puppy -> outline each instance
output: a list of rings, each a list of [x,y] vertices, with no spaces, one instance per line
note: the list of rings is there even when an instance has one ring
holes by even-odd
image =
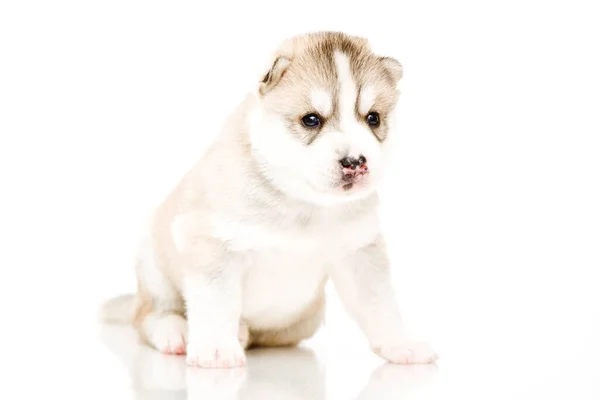
[[[394,59],[373,54],[366,39],[335,32],[319,32],[293,37],[283,42],[274,55],[268,71],[230,117],[217,139],[153,213],[146,235],[142,240],[136,264],[138,281],[137,294],[109,300],[102,308],[103,320],[132,323],[146,343],[165,353],[186,354],[188,365],[212,368],[238,367],[245,363],[245,348],[252,346],[290,346],[312,336],[321,324],[324,310],[324,287],[330,277],[345,306],[366,335],[373,351],[384,359],[401,364],[434,362],[438,357],[428,345],[409,341],[395,303],[385,242],[378,222],[376,189],[387,164],[394,135],[394,114],[403,67]]]

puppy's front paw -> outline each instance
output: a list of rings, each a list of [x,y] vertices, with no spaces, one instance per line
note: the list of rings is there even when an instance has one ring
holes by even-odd
[[[439,357],[428,344],[424,343],[406,342],[400,342],[398,343],[390,344],[374,347],[373,350],[379,356],[395,364],[427,364],[435,362]]]
[[[246,362],[246,357],[238,339],[228,341],[219,343],[207,342],[208,343],[191,341],[187,348],[187,364],[191,366],[207,368],[231,368],[244,366]]]

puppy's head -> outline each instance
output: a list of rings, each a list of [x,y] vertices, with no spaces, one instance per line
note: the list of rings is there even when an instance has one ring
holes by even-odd
[[[253,153],[266,177],[281,190],[290,196],[315,204],[328,204],[352,200],[367,196],[374,191],[385,167],[394,129],[394,113],[398,94],[396,85],[402,76],[402,66],[394,59],[373,54],[366,40],[340,33],[325,32],[295,37],[283,43],[275,55],[273,63],[263,77],[258,90],[258,105],[250,113],[250,140]]]

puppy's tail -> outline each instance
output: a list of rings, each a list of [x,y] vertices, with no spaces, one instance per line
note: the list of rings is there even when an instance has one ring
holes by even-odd
[[[99,318],[101,322],[120,324],[127,324],[132,323],[135,315],[135,309],[136,311],[135,302],[136,297],[133,293],[116,297],[108,300],[101,305],[99,312]]]

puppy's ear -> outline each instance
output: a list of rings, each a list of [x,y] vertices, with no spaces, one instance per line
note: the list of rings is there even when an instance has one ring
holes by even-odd
[[[260,84],[259,91],[261,95],[265,94],[274,87],[275,87],[280,80],[291,63],[290,59],[284,56],[278,56],[275,60],[269,71],[265,74]]]
[[[382,64],[385,67],[394,83],[395,84],[402,78],[403,74],[403,68],[400,62],[393,58],[389,57],[381,57]]]

